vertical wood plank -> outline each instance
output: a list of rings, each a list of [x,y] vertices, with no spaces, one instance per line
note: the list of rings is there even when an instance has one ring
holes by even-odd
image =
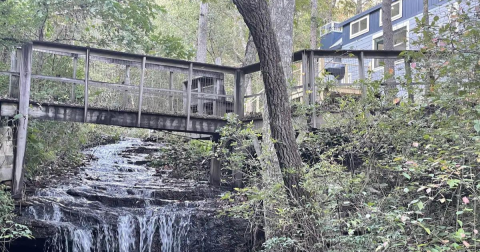
[[[360,82],[361,80],[362,94],[362,98],[363,100],[366,96],[366,88],[363,82],[365,79],[365,75],[364,58],[364,53],[365,52],[361,51],[358,57],[358,61],[359,67],[358,67]]]
[[[24,161],[26,149],[28,116],[30,93],[31,79],[32,55],[33,45],[29,43],[22,46],[20,70],[20,83],[19,87],[20,91],[18,113],[20,116],[18,123],[16,145],[15,163],[13,181],[13,188],[12,193],[15,198],[22,198],[24,170]]]
[[[87,49],[86,53],[85,66],[85,78],[84,97],[84,122],[87,122],[88,102],[88,86],[89,78],[90,60],[90,49]]]
[[[143,100],[143,91],[145,75],[145,71],[146,57],[143,57],[142,61],[141,74],[139,97],[138,108],[137,127],[140,127],[141,120],[141,116]]]
[[[190,121],[191,111],[191,93],[192,89],[193,71],[193,63],[190,63],[189,70],[187,88],[187,101],[186,108],[187,122],[186,129],[187,131],[191,129]]]
[[[220,186],[221,182],[221,164],[219,160],[219,159],[214,156],[211,160],[210,169],[210,176],[209,181],[212,186]],[[212,136],[212,141],[216,144],[219,142],[220,136],[216,134]],[[214,146],[214,153],[216,149],[217,148],[215,144]]]
[[[316,90],[315,61],[314,53],[312,50],[310,53],[310,63],[309,76],[311,88],[310,86],[311,92],[311,104],[313,105],[312,116],[312,124],[313,128],[317,128],[317,123],[316,125],[317,120],[316,109],[316,101],[317,101],[316,97],[317,93]]]
[[[174,74],[171,70],[169,73],[169,90],[173,90],[173,78]],[[173,94],[172,92],[171,92],[170,91],[169,100],[169,104],[171,112],[174,112]]]
[[[77,74],[77,70],[78,56],[79,55],[75,54],[73,56],[73,71],[72,78],[75,79],[76,79]],[[73,104],[76,100],[75,89],[76,91],[76,84],[74,83],[72,83],[71,92],[71,101]]]
[[[302,55],[302,75],[303,93],[303,101],[305,105],[307,105],[309,104],[309,100],[307,96],[308,84],[308,77],[307,56],[305,52],[303,52]]]
[[[235,79],[234,100],[234,113],[237,114],[238,118],[241,119],[244,117],[244,101],[243,88],[245,80],[245,75],[242,70],[237,70],[235,74]]]

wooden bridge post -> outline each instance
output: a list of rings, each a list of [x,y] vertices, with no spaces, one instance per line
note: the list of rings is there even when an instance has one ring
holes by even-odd
[[[15,198],[20,198],[22,195],[24,171],[24,161],[26,149],[28,119],[29,104],[31,80],[32,58],[33,45],[29,43],[22,46],[21,61],[19,70],[20,72],[20,83],[19,88],[20,92],[18,110],[18,115],[21,115],[18,119],[16,143],[15,165],[14,166],[13,182],[12,193]]]
[[[303,93],[303,101],[305,105],[308,105],[309,103],[308,92],[307,94],[308,86],[308,69],[307,56],[305,52],[303,52],[302,55],[302,75]]]
[[[84,123],[88,122],[87,121],[88,103],[88,90],[89,74],[90,56],[90,49],[87,49],[86,53],[85,66],[85,78],[84,97]]]
[[[358,69],[359,73],[359,77],[360,81],[362,81],[361,85],[362,91],[362,99],[365,99],[367,94],[367,91],[364,83],[363,82],[365,79],[365,75],[364,58],[364,53],[362,50],[358,56],[358,62],[359,66]]]
[[[245,74],[241,70],[237,70],[235,74],[235,78],[234,99],[234,113],[239,117],[237,118],[241,119],[244,117],[244,94],[243,94],[245,78]]]
[[[215,156],[211,158],[210,171],[210,184],[213,186],[220,186],[221,182],[221,164],[217,157]],[[220,135],[216,134],[212,136],[212,142],[214,142],[214,144],[219,143]],[[214,145],[213,150],[215,154],[216,151],[216,146]]]
[[[75,54],[73,56],[73,63],[72,61],[73,67],[73,73],[72,75],[73,79],[76,79],[77,75],[77,70],[78,56],[79,55]],[[76,93],[75,95],[76,88],[76,84],[74,83],[72,83],[71,91],[71,95],[70,99],[73,104],[76,100]]]
[[[316,79],[315,72],[316,74],[315,67],[315,60],[314,53],[315,52],[311,51],[309,61],[310,65],[309,72],[309,76],[312,94],[311,95],[311,103],[313,107],[312,114],[312,124],[313,128],[317,128],[316,121],[317,123],[316,108]]]
[[[140,127],[141,122],[141,118],[143,99],[143,89],[144,85],[145,73],[146,57],[143,57],[142,62],[141,73],[141,77],[139,91],[139,97],[138,108],[137,127]]]
[[[187,118],[187,122],[186,129],[187,131],[191,129],[190,121],[191,109],[191,93],[192,89],[193,71],[193,63],[190,63],[189,70],[187,88],[187,104],[185,113],[186,113]]]

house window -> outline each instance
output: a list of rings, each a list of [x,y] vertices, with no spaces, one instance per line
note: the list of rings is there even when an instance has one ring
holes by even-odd
[[[394,50],[402,50],[402,51],[407,49],[407,27],[402,27],[402,28],[395,30],[393,39],[394,45]],[[374,50],[384,50],[384,41],[383,36],[374,39]],[[374,62],[374,68],[382,67],[383,63],[382,65],[383,60],[379,59],[375,59]]]
[[[394,21],[401,18],[402,16],[402,0],[395,1],[397,2],[392,3],[391,16],[392,16],[391,20]],[[380,12],[380,16],[379,25],[382,26],[382,15],[383,11],[381,9]]]
[[[350,23],[350,38],[353,38],[366,33],[369,31],[369,15],[366,16],[356,21]]]

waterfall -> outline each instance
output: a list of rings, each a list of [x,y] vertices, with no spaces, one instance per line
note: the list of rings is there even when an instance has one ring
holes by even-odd
[[[163,184],[161,178],[153,175],[155,171],[142,166],[133,165],[122,152],[140,142],[138,141],[124,141],[117,144],[101,146],[90,152],[98,158],[93,162],[82,168],[81,182],[75,181],[53,188],[38,189],[33,196],[34,204],[28,207],[24,214],[32,219],[45,222],[54,225],[56,231],[47,242],[45,251],[60,252],[182,252],[188,251],[189,242],[188,238],[191,222],[191,216],[197,204],[191,204],[184,202],[179,203],[173,200],[158,201],[156,197],[156,187]],[[141,160],[141,155],[135,154],[135,160]]]

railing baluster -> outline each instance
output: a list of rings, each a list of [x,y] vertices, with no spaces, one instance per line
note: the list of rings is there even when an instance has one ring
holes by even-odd
[[[141,123],[142,104],[143,102],[143,89],[144,85],[145,71],[146,57],[143,57],[142,61],[141,74],[140,86],[139,89],[140,89],[139,93],[138,112],[137,123],[137,127],[140,127]]]

